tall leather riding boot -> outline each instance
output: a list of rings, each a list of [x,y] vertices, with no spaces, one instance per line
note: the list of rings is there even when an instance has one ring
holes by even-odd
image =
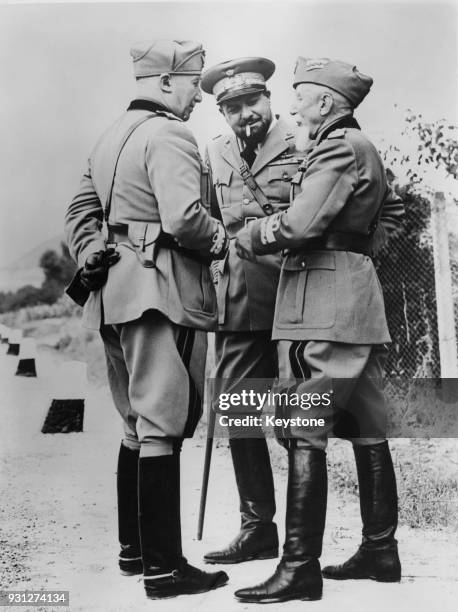
[[[326,454],[323,450],[294,448],[289,451],[289,466],[286,520],[286,535],[282,558],[273,575],[266,581],[254,587],[238,590],[235,594],[236,598],[243,602],[264,603],[282,602],[294,599],[307,600],[316,600],[322,597],[322,579],[319,558],[321,554],[326,512],[327,488]]]
[[[370,578],[377,581],[388,582],[395,582],[401,580],[401,567],[397,547],[397,542],[394,537],[398,519],[398,506],[396,480],[388,442],[368,446],[354,445],[354,451],[356,462],[359,486],[361,515],[363,524],[362,535],[362,542],[357,552],[345,563],[335,566],[328,566],[323,569],[323,574],[326,578],[339,579],[355,579]]]
[[[229,564],[258,559],[266,559],[278,557],[278,536],[276,524],[272,520],[276,510],[273,479],[269,453],[266,440],[262,438],[236,438],[229,441],[240,500],[241,526],[239,533],[226,548],[205,554],[204,559],[205,563]]]
[[[167,598],[183,594],[203,593],[224,585],[229,580],[225,572],[206,573],[188,564],[182,555],[181,540],[179,452],[172,455],[153,457],[141,457],[139,461],[139,520],[141,549],[144,571],[144,585],[147,596],[152,599]]]
[[[118,532],[120,545],[119,564],[121,574],[130,576],[143,573],[138,522],[138,497],[137,492],[139,451],[130,449],[121,443],[118,457],[117,480],[118,522]]]

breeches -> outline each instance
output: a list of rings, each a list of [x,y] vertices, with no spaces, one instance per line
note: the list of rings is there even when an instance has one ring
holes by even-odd
[[[248,389],[254,386],[260,391],[265,391],[263,380],[274,380],[278,375],[278,360],[277,343],[271,340],[271,331],[252,331],[232,332],[220,331],[215,334],[215,351],[216,363],[215,376],[218,386],[218,393],[232,393],[244,388]],[[243,437],[258,437],[263,434],[259,428],[251,429],[246,426],[243,430]],[[236,437],[240,429],[229,427],[229,433],[230,437]],[[245,379],[256,379],[251,382]]]
[[[202,401],[204,384],[207,341],[207,333],[174,324],[158,311],[148,310],[137,320],[120,324],[102,326],[100,331],[105,347],[109,383],[115,406],[123,418],[125,435],[124,444],[132,448],[140,448],[141,456],[171,454],[174,444],[180,443],[182,438],[192,436],[202,412]]]
[[[282,381],[287,379],[294,383],[294,392],[300,395],[325,392],[332,389],[331,405],[327,407],[321,406],[307,410],[297,408],[277,409],[277,417],[321,417],[326,421],[323,427],[306,427],[299,425],[277,428],[276,434],[282,444],[288,447],[292,438],[298,447],[326,449],[328,436],[333,435],[351,440],[354,444],[365,445],[377,444],[385,440],[387,407],[382,385],[383,370],[387,352],[385,345],[356,345],[324,341],[283,341],[279,341],[280,369],[279,377]]]

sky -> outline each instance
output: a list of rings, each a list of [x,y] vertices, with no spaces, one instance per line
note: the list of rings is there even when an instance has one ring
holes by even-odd
[[[366,133],[378,146],[399,141],[403,112],[409,108],[422,114],[425,120],[445,119],[457,124],[457,4],[450,2],[380,2],[368,0],[364,2],[245,2],[83,3],[28,4],[0,2],[0,69],[2,88],[0,103],[0,267],[4,267],[39,244],[63,232],[63,218],[67,205],[76,191],[88,154],[103,130],[123,112],[135,92],[129,50],[133,41],[158,38],[177,38],[201,41],[206,49],[206,68],[221,61],[244,56],[265,56],[276,62],[276,72],[269,82],[274,111],[287,118],[293,97],[292,74],[297,56],[328,57],[355,63],[359,69],[375,78],[372,91],[357,112],[357,117]],[[228,130],[211,96],[205,95],[188,122],[201,148],[213,137]]]

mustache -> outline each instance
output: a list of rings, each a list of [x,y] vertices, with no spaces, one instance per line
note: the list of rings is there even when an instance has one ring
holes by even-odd
[[[250,126],[256,123],[261,122],[262,122],[261,118],[252,118],[254,119],[249,119],[245,121],[244,121],[240,124],[242,128],[245,128],[246,126]]]

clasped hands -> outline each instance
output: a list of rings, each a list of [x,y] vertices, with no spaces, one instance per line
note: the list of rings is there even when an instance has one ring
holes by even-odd
[[[245,226],[235,235],[235,246],[237,254],[240,258],[253,262],[257,261],[256,255],[254,254],[253,249],[251,233],[249,226]]]

